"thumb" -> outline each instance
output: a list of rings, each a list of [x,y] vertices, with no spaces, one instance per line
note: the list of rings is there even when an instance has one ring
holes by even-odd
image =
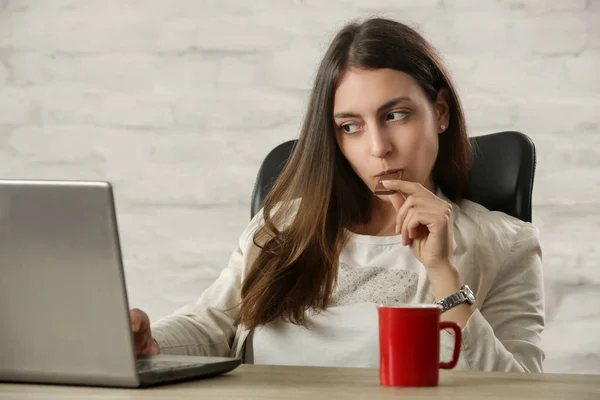
[[[160,354],[160,346],[159,346],[157,341],[153,338],[152,337],[151,353],[154,354]]]
[[[138,309],[133,309],[131,310],[130,311],[130,320],[132,327],[132,331],[135,333],[139,332],[143,327],[144,323],[144,312]]]
[[[389,195],[388,194],[389,199],[396,211],[397,211],[402,207],[406,200],[405,196],[402,193],[398,191]]]

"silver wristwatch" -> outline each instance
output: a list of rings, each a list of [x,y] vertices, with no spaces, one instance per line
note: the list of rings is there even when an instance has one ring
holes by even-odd
[[[442,313],[456,306],[466,302],[471,305],[475,303],[475,296],[471,289],[467,285],[463,285],[458,292],[451,295],[439,301],[437,304],[442,307]]]

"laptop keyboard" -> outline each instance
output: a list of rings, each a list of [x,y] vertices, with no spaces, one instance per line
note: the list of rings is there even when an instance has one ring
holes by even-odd
[[[188,368],[193,366],[198,367],[202,365],[198,363],[193,363],[173,361],[142,360],[137,360],[136,362],[138,373],[143,373],[151,371],[174,370],[183,369]]]

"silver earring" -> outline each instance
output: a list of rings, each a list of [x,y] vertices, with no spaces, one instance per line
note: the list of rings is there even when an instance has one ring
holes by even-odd
[[[441,126],[440,124],[440,130],[443,131],[446,129],[446,126],[442,124]]]

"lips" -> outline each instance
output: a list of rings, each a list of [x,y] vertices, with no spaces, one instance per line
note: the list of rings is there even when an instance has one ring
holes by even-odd
[[[398,180],[402,179],[403,174],[403,170],[391,170],[385,171],[377,176],[380,178],[374,190],[374,194],[379,195],[389,195],[395,193],[395,191],[388,189],[383,186],[382,181],[393,180]]]
[[[381,172],[374,176],[377,177],[381,177],[390,175],[394,175],[398,173],[402,173],[404,171],[401,169],[389,169]],[[396,178],[391,178],[394,179]]]

